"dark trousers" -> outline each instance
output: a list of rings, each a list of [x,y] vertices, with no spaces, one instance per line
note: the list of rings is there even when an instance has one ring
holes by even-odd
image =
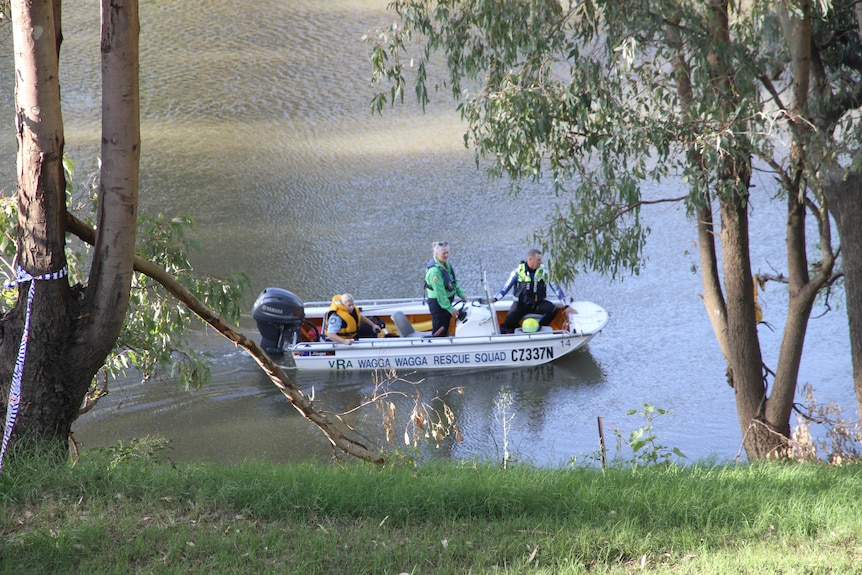
[[[353,339],[364,338],[374,338],[379,337],[374,332],[373,327],[366,324],[361,324],[358,329],[357,333]],[[326,341],[328,342],[333,340],[321,335],[321,341]]]
[[[436,299],[432,298],[428,298],[428,304],[432,322],[432,335],[436,334],[441,327],[442,329],[438,336],[447,336],[450,322],[452,317],[451,313],[440,306]]]
[[[362,323],[358,329],[357,338],[375,338],[378,336],[374,332],[374,328],[366,324]]]
[[[550,324],[556,316],[558,311],[554,303],[548,300],[544,300],[535,304],[524,305],[516,301],[508,313],[502,326],[507,332],[512,333],[519,325],[524,316],[528,314],[542,314],[542,318],[538,321],[542,327]]]

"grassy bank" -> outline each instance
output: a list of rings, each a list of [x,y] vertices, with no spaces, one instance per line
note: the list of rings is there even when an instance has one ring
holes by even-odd
[[[542,470],[467,464],[394,465],[383,470],[362,464],[277,466],[255,463],[232,466],[162,464],[145,458],[118,462],[109,452],[87,454],[74,468],[53,469],[30,465],[6,467],[0,480],[0,573],[126,574],[133,573],[371,574],[610,573],[862,573],[862,466],[831,467],[812,465],[695,466],[683,468]]]

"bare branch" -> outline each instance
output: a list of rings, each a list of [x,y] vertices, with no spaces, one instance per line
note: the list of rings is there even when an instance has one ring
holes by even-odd
[[[163,269],[139,256],[134,256],[134,270],[146,275],[159,283],[181,303],[225,337],[246,351],[265,372],[273,383],[302,415],[321,429],[334,448],[352,456],[381,465],[385,463],[385,459],[379,454],[372,451],[359,440],[351,436],[351,430],[340,421],[336,422],[323,413],[313,407],[312,403],[292,381],[283,369],[272,360],[260,346],[223,320]],[[85,242],[92,245],[95,235],[95,230],[71,214],[68,214],[67,230]]]

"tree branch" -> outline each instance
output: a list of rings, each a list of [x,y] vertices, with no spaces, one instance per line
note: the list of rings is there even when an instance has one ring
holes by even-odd
[[[312,402],[294,384],[282,368],[275,363],[257,343],[235,329],[223,320],[163,269],[139,256],[134,256],[134,270],[146,275],[159,283],[181,303],[225,337],[246,351],[265,372],[273,383],[304,417],[319,427],[334,447],[349,455],[381,465],[385,463],[385,459],[377,453],[372,452],[369,448],[357,439],[350,437],[351,431],[347,425],[340,420],[335,422],[313,407]],[[67,230],[91,246],[95,238],[95,230],[71,214],[67,214]]]
[[[688,196],[681,196],[672,198],[661,198],[653,200],[640,200],[628,204],[616,206],[612,211],[609,217],[601,221],[597,221],[589,228],[582,231],[579,235],[572,230],[573,235],[578,235],[585,236],[594,234],[610,225],[610,224],[639,207],[647,205],[652,205],[664,203],[675,203],[686,200]]]

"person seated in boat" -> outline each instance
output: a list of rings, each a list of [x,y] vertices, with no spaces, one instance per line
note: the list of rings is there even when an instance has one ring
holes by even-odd
[[[526,260],[522,261],[511,273],[505,284],[500,288],[493,298],[494,302],[500,300],[514,287],[513,295],[517,298],[509,311],[501,327],[501,333],[513,333],[526,314],[541,314],[539,321],[540,326],[548,326],[557,315],[558,309],[554,303],[546,299],[548,286],[554,290],[561,301],[565,301],[565,293],[555,284],[550,281],[548,268],[542,263],[543,255],[540,250],[533,248],[528,251]],[[571,307],[565,309],[577,313]]]
[[[468,300],[456,277],[454,270],[448,262],[450,255],[449,242],[432,242],[432,257],[426,265],[425,280],[425,294],[432,321],[432,327],[431,332],[433,336],[447,336],[450,322],[452,317],[457,317],[458,313],[453,304],[456,295],[466,302]]]
[[[351,345],[356,338],[377,337],[382,328],[360,313],[351,294],[346,293],[333,296],[329,310],[324,318],[324,340],[342,344]]]

